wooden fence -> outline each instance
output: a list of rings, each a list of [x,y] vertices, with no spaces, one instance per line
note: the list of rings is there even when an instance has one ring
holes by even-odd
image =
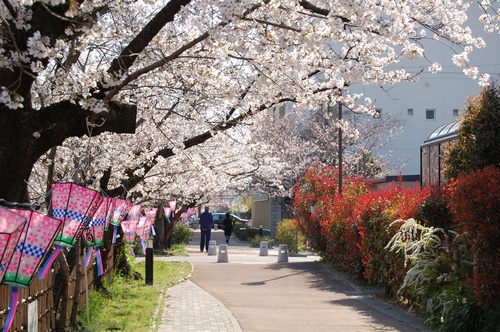
[[[38,280],[36,275],[29,288],[19,288],[19,295],[18,305],[15,317],[10,329],[10,331],[28,331],[28,304],[32,309],[37,307],[38,315],[38,331],[55,331],[55,317],[56,305],[54,302],[54,279],[58,269],[54,268],[46,274],[46,277],[42,280]],[[87,267],[83,266],[85,257],[80,258],[80,264],[83,275],[80,285],[80,290],[79,309],[83,309],[86,305],[86,285],[87,283],[89,293],[93,290],[95,262]],[[8,313],[11,290],[11,286],[0,285],[0,323],[3,327]],[[76,271],[75,268],[70,276],[68,288],[69,304],[67,309],[69,318],[72,300],[71,299],[74,293],[76,282]],[[114,268],[113,253],[113,245],[107,257],[105,276],[110,281],[112,277]],[[58,266],[54,262],[53,267]],[[85,279],[85,272],[87,276]]]

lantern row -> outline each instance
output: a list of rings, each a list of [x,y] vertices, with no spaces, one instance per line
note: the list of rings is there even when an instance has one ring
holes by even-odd
[[[154,232],[153,223],[157,213],[157,208],[145,209],[145,217],[141,216],[141,206],[133,204],[123,199],[103,197],[96,191],[73,183],[57,183],[52,186],[52,217],[31,210],[9,209],[0,206],[0,282],[12,287],[9,313],[2,331],[8,331],[16,311],[18,287],[28,288],[35,274],[39,272],[38,279],[43,279],[57,256],[64,247],[74,247],[78,238],[82,238],[85,244],[89,248],[86,265],[90,264],[90,259],[95,251],[98,276],[103,274],[100,248],[104,243],[104,234],[111,224],[114,228],[113,233],[113,243],[115,243],[118,226],[122,227],[127,242],[131,249],[136,237],[139,236],[144,250],[146,241]],[[171,211],[175,211],[175,200],[165,211],[166,215],[170,216]],[[56,247],[50,256],[46,256],[54,244]],[[44,266],[40,267],[45,258]]]

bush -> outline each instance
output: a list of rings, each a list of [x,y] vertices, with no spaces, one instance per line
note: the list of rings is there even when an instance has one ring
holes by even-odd
[[[450,250],[449,244],[452,239],[453,235],[440,228],[428,227],[411,218],[403,222],[386,247],[392,252],[396,252],[404,255],[405,263],[410,267],[398,292],[398,293],[411,300],[411,310],[419,313],[423,313],[428,317],[427,323],[434,326],[440,325],[456,303],[468,302],[471,298],[470,293],[461,286],[464,282],[453,265],[453,250]]]
[[[355,219],[359,220],[359,231],[361,238],[360,246],[362,254],[363,265],[365,278],[371,283],[383,285],[388,295],[394,295],[402,284],[407,270],[404,259],[404,255],[391,252],[385,248],[401,224],[393,223],[396,219],[406,219],[416,217],[418,208],[429,195],[429,190],[422,190],[418,187],[412,188],[404,188],[399,185],[394,184],[383,190],[363,195],[357,203]]]
[[[469,101],[462,123],[457,131],[458,140],[448,152],[445,162],[445,174],[447,178],[457,178],[461,172],[470,172],[476,169],[480,169],[490,165],[500,165],[500,144],[498,144],[500,137],[500,87],[494,83],[483,89],[479,95]]]
[[[247,228],[245,227],[241,227],[237,228],[235,227],[233,231],[236,238],[240,240],[241,241],[247,241],[248,239],[248,235]]]
[[[297,253],[301,251],[305,250],[305,240],[304,236],[300,233],[298,229],[295,221],[291,219],[284,219],[279,223],[276,237],[280,244],[287,244],[287,250],[293,253]]]
[[[500,306],[500,284],[497,279],[500,274],[500,246],[498,245],[500,237],[500,185],[500,169],[494,166],[489,166],[483,169],[461,174],[456,179],[452,179],[449,185],[451,198],[450,204],[451,210],[455,212],[455,219],[459,233],[468,235],[470,241],[468,246],[472,249],[474,264],[473,277],[470,281],[474,296],[479,306],[486,307],[495,307]]]
[[[173,246],[174,245],[187,245],[191,241],[194,231],[186,225],[182,223],[175,223],[173,232],[171,236]]]
[[[261,235],[256,235],[255,237],[251,239],[251,246],[254,247],[260,247],[261,240],[262,241],[267,241],[268,243],[268,248],[273,248],[274,246],[274,241],[269,235],[259,236]]]
[[[259,230],[258,228],[254,228],[246,227],[245,228],[241,227],[242,228],[236,228],[234,229],[234,233],[237,238],[242,241],[251,241],[257,236],[259,236]],[[270,237],[270,230],[264,229],[264,236]]]

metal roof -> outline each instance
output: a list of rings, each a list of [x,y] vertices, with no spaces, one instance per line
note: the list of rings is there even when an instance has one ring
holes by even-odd
[[[430,135],[424,142],[425,145],[439,141],[449,140],[455,137],[456,135],[456,131],[460,126],[462,122],[461,120],[458,120],[441,126],[434,130]]]

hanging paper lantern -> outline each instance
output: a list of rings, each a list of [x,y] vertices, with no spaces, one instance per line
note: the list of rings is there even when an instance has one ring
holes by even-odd
[[[126,200],[119,198],[114,198],[115,203],[115,207],[110,223],[114,226],[119,226],[120,224],[124,219],[127,215],[132,206],[132,204]]]
[[[107,220],[111,220],[112,211],[109,210],[114,209],[114,200],[111,198],[105,197],[97,210],[88,226],[83,233],[83,238],[87,247],[89,248],[84,264],[85,266],[89,266],[91,261],[92,255],[95,251],[96,259],[97,275],[99,276],[104,273],[101,257],[100,246],[104,245],[104,234]]]
[[[138,224],[138,221],[128,220],[126,220],[121,222],[121,226],[123,230],[126,242],[129,244],[130,251],[133,257],[134,256],[135,256],[133,249],[133,245],[135,242],[136,233]]]
[[[27,219],[20,215],[0,206],[0,281],[1,281],[5,273],[13,255],[26,223]]]
[[[170,219],[171,213],[171,208],[169,207],[164,207],[163,210],[164,208],[164,213],[166,217]]]
[[[174,217],[176,206],[176,201],[174,200],[172,201],[170,201],[169,204],[171,211],[171,216]]]
[[[154,235],[154,229],[153,227],[154,217],[140,217],[139,222],[137,226],[137,234],[140,238],[141,240],[141,244],[143,248],[144,256],[146,253],[146,242],[149,238],[150,240],[151,235]]]
[[[114,226],[112,243],[116,243],[116,239],[117,235],[118,227],[120,224],[124,219],[128,213],[132,206],[132,204],[126,200],[119,198],[114,198],[115,204],[115,208],[110,223]]]
[[[7,271],[19,240],[21,238],[27,219],[21,215],[0,206],[0,281]],[[13,321],[17,309],[18,297],[18,291],[16,286],[11,289],[10,306],[9,312],[5,320],[3,331],[8,331]]]
[[[63,226],[61,231],[57,236],[55,240],[56,245],[73,247],[77,239],[88,225],[99,206],[103,198],[94,190],[77,185],[73,183],[61,183],[52,185],[52,213],[53,217],[63,220]]]
[[[137,224],[137,229],[136,231],[138,236],[143,236],[141,235],[145,232],[144,231],[145,222],[147,218],[142,216],[139,219],[138,226]]]
[[[83,232],[82,237],[87,247],[103,246],[104,240],[104,232],[106,220],[106,217],[108,213],[108,209],[111,204],[110,201],[112,200],[109,198],[103,198],[99,206],[88,225]]]
[[[127,243],[132,244],[134,244],[137,230],[138,222],[130,220],[124,220],[126,221],[122,221],[121,226],[124,232],[125,239]]]
[[[187,212],[189,217],[190,216],[191,216],[196,214],[198,210],[198,208],[196,207],[190,207],[192,208],[188,208]]]
[[[56,237],[54,242],[57,246],[43,265],[38,276],[39,281],[44,279],[50,267],[61,251],[63,247],[70,247],[74,246],[77,240],[90,222],[94,214],[99,207],[103,198],[95,191],[91,189],[83,187],[73,183],[60,183],[52,185],[52,217],[62,220],[62,228]]]
[[[127,220],[132,221],[136,223],[138,223],[141,216],[141,205],[132,205],[128,213],[128,215]]]
[[[7,271],[5,274],[3,283],[13,286],[27,288],[30,284],[34,275],[42,262],[45,255],[49,250],[53,244],[56,236],[59,232],[63,221],[29,210],[10,209],[14,212],[27,219],[13,257],[9,264]]]
[[[188,218],[189,220],[189,216],[187,212],[183,212],[181,215],[181,219],[184,224],[188,225],[189,221]]]
[[[144,210],[145,214],[147,218],[150,218],[155,219],[157,214],[158,209],[156,208],[147,208],[145,209]]]
[[[145,230],[144,237],[146,241],[148,239],[152,236],[150,235],[155,235],[154,228],[154,218],[146,218],[145,225]]]
[[[155,221],[158,210],[157,208],[147,208],[143,211],[145,211],[146,218],[150,220],[148,221],[150,226],[152,235],[157,235],[155,234],[154,225],[154,221]]]

